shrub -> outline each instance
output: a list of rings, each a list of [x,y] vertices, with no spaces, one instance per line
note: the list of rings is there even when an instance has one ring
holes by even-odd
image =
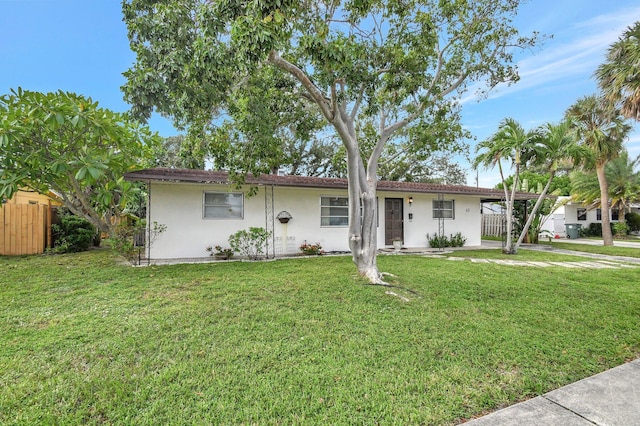
[[[602,224],[600,223],[590,223],[588,228],[585,229],[584,236],[590,237],[601,237],[602,235]]]
[[[427,235],[429,246],[433,248],[458,247],[462,247],[466,242],[466,238],[462,236],[463,235],[459,232],[454,235],[450,235],[450,238],[444,235],[440,236],[436,234],[431,237]]]
[[[58,224],[52,224],[52,231],[54,236],[55,242],[53,250],[54,253],[69,253],[85,251],[92,245],[96,235],[96,231],[93,225],[85,219],[71,214],[60,214]]]
[[[230,259],[234,256],[234,251],[230,248],[223,247],[219,245],[214,246],[216,247],[210,246],[206,247],[206,251],[210,253],[209,256],[214,256],[219,259],[226,260]]]
[[[626,237],[627,234],[629,229],[628,225],[624,222],[617,222],[613,224],[613,235],[618,238],[622,238]]]
[[[451,247],[463,247],[466,242],[466,238],[462,236],[463,235],[459,232],[451,236],[450,241]]]
[[[625,219],[628,225],[631,232],[639,232],[640,230],[640,214],[633,212],[625,214]]]
[[[251,227],[247,230],[241,230],[231,235],[228,240],[232,250],[235,252],[240,253],[252,260],[257,260],[265,251],[265,246],[268,239],[271,235],[271,233],[260,227]]]
[[[324,252],[320,243],[312,244],[307,244],[305,240],[305,243],[300,246],[299,248],[302,253],[306,255],[320,255],[324,254]]]
[[[581,236],[592,237],[602,237],[602,223],[590,223],[588,228],[585,229],[584,226],[581,230]],[[610,225],[612,234],[616,234],[615,226],[616,222],[610,222]]]

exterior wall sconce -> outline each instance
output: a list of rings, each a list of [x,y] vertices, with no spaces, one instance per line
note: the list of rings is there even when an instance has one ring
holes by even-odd
[[[408,199],[409,206],[410,205],[412,205],[414,200],[412,196],[411,195]]]
[[[289,222],[292,218],[291,214],[289,212],[285,211],[281,211],[276,217],[280,222],[281,223],[285,224]]]

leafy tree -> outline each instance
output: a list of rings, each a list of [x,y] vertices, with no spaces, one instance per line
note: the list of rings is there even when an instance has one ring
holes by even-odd
[[[405,153],[396,156],[386,157],[382,157],[380,161],[379,172],[379,176],[381,180],[446,184],[451,185],[466,185],[467,179],[466,172],[456,163],[452,163],[447,155],[441,154],[435,154],[414,157]]]
[[[517,72],[511,64],[514,48],[535,46],[537,36],[521,37],[512,25],[520,0],[479,0],[474,2],[410,1],[403,0],[373,1],[226,0],[213,2],[194,0],[123,0],[123,12],[136,62],[126,74],[125,96],[138,114],[147,118],[153,109],[174,117],[177,125],[188,126],[190,132],[206,137],[216,132],[211,125],[231,109],[230,100],[234,92],[257,80],[272,81],[272,72],[285,75],[296,84],[281,89],[287,103],[293,109],[300,98],[310,102],[338,136],[345,149],[349,187],[349,243],[354,261],[361,275],[376,283],[383,283],[376,261],[376,187],[379,160],[387,144],[403,132],[417,149],[431,142],[429,130],[442,128],[457,122],[459,105],[456,101],[471,82],[484,82],[489,89],[499,82],[517,81]],[[244,171],[265,168],[259,158],[269,158],[278,153],[267,130],[259,132],[266,138],[254,146]],[[246,106],[264,111],[270,99],[255,99],[262,104]],[[222,158],[237,147],[223,146],[218,156]],[[454,142],[456,134],[454,125],[444,142]],[[376,126],[363,126],[374,119]],[[221,138],[212,138],[215,147]]]
[[[640,74],[640,22],[636,22],[633,26],[627,28],[618,40],[611,45],[608,51],[606,61],[599,66],[595,74],[600,88],[608,101],[615,105],[620,105],[622,115],[640,122],[640,78],[637,78]]]
[[[112,217],[118,217],[126,210],[128,202],[138,195],[137,187],[122,178],[125,172],[148,164],[150,148],[156,138],[148,129],[131,120],[127,116],[98,107],[98,103],[79,95],[62,91],[46,94],[19,89],[0,97],[0,195],[9,198],[20,188],[24,187],[41,192],[54,191],[60,198],[64,206],[74,214],[87,220],[100,231],[112,234],[115,224]]]
[[[610,108],[601,98],[594,95],[590,95],[580,99],[566,111],[566,115],[572,122],[579,142],[591,152],[583,162],[583,167],[588,170],[595,170],[598,178],[602,207],[603,245],[608,246],[613,246],[613,238],[610,226],[610,222],[608,193],[608,184],[605,173],[606,164],[617,157],[623,149],[623,143],[631,128],[620,115],[618,110]]]
[[[513,215],[516,191],[519,185],[519,176],[522,165],[523,158],[527,158],[528,153],[531,148],[534,134],[526,131],[517,121],[511,118],[506,118],[500,125],[498,131],[486,140],[479,143],[476,148],[478,153],[474,161],[475,168],[482,166],[486,168],[498,166],[503,188],[506,206],[506,243],[503,251],[508,254],[516,254],[517,248],[513,242],[512,233],[514,224]],[[514,168],[513,183],[511,187],[506,186],[506,179],[502,164],[503,159],[509,161]]]
[[[290,168],[293,175],[303,171],[314,175],[329,165],[328,161],[318,162],[316,155],[325,153],[325,147],[333,149],[333,144],[324,144],[325,139],[320,134],[326,126],[316,107],[308,102],[295,91],[295,79],[272,68],[263,68],[254,74],[246,76],[245,81],[236,87],[226,100],[226,115],[212,133],[209,148],[216,167],[258,173],[274,173],[283,168]]]
[[[189,143],[183,135],[177,135],[161,139],[158,144],[154,145],[152,154],[154,166],[161,167],[176,168],[199,169],[205,169],[206,153],[202,150],[194,149],[193,145]]]

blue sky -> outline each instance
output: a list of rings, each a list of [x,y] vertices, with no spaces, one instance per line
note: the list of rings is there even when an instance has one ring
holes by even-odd
[[[8,93],[10,89],[20,86],[25,89],[45,92],[63,90],[90,96],[103,107],[118,111],[126,111],[129,107],[122,99],[120,88],[125,81],[122,75],[133,63],[134,55],[129,49],[125,25],[121,19],[120,0],[0,0],[0,93]],[[553,36],[538,49],[516,56],[522,80],[509,87],[499,87],[487,98],[478,103],[471,92],[463,101],[463,123],[480,141],[492,134],[505,117],[515,118],[528,130],[548,122],[558,122],[566,109],[578,99],[597,90],[592,74],[603,60],[607,47],[616,40],[624,29],[640,19],[640,3],[636,0],[532,0],[523,6],[517,22],[522,34],[536,30]],[[164,137],[176,134],[170,122],[160,117],[153,117],[148,125]],[[479,171],[479,186],[492,187],[499,181],[495,171]],[[636,129],[626,145],[632,156],[640,154],[640,134]],[[468,183],[475,185],[475,172],[469,169]]]

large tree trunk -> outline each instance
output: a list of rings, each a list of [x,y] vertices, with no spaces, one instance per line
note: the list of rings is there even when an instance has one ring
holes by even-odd
[[[357,101],[351,112],[347,113],[346,105],[339,102],[336,92],[340,82],[336,81],[332,87],[330,98],[324,95],[307,76],[303,70],[283,59],[276,51],[271,51],[267,61],[296,78],[306,90],[309,98],[318,105],[322,114],[334,128],[341,139],[347,151],[348,188],[349,208],[349,246],[352,252],[352,256],[360,275],[377,284],[384,284],[376,263],[377,249],[376,203],[376,182],[378,162],[379,157],[386,142],[394,131],[407,124],[410,120],[403,120],[386,129],[382,123],[380,138],[366,166],[362,158],[355,127],[355,122],[360,101]]]
[[[606,246],[614,246],[610,223],[608,191],[608,183],[605,174],[605,164],[598,164],[596,167],[596,171],[599,183],[601,195],[600,195],[602,231],[603,243]]]
[[[342,138],[347,150],[349,209],[349,244],[352,254],[352,258],[361,276],[376,284],[384,284],[377,265],[376,186],[377,187],[375,166],[365,167],[354,137],[356,135],[350,135]]]
[[[368,279],[370,282],[379,284],[383,283],[382,278],[377,265],[377,248],[376,211],[376,184],[375,180],[369,188],[362,191],[362,220],[359,228],[350,224],[349,232],[350,236],[349,244],[352,251],[352,257],[360,275]],[[359,206],[355,205],[352,209],[356,215],[360,216]]]

